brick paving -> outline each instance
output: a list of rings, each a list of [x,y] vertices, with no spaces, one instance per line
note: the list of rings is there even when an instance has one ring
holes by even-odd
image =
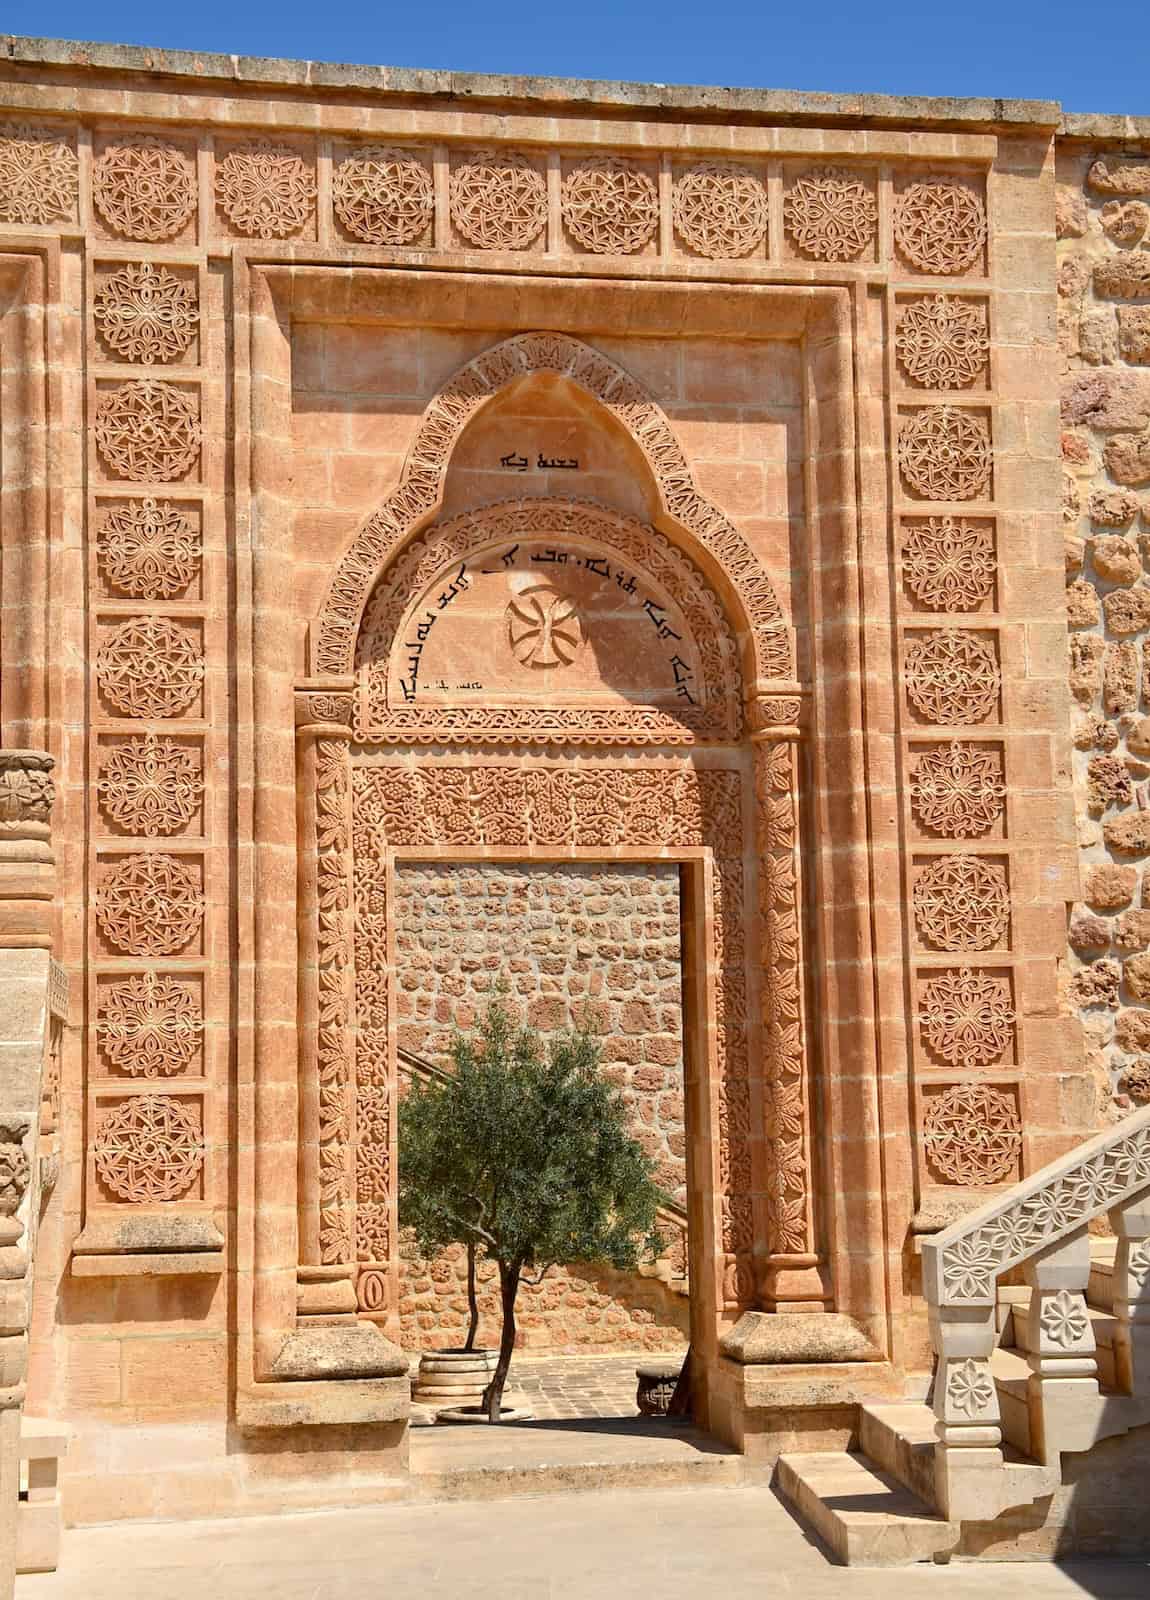
[[[538,1420],[627,1417],[636,1416],[636,1366],[658,1360],[675,1366],[682,1358],[678,1355],[652,1356],[649,1352],[633,1352],[626,1355],[534,1358],[518,1355],[513,1359],[507,1389],[523,1398]]]

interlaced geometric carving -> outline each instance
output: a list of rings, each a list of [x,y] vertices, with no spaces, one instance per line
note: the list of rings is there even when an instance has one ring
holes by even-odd
[[[908,377],[920,386],[943,389],[956,389],[971,386],[986,372],[990,342],[986,306],[953,296],[938,294],[917,300],[903,308],[897,322],[895,344],[899,361]]]
[[[756,249],[766,236],[768,225],[767,197],[764,185],[755,174],[732,163],[707,162],[698,164],[676,178],[672,192],[673,222],[678,235],[698,254],[712,258],[734,258],[746,256]]]
[[[109,867],[97,890],[97,919],[102,930],[111,943],[127,954],[145,956],[175,955],[185,948],[200,930],[205,910],[202,891],[193,871],[178,858],[158,853],[127,855]]]
[[[922,988],[919,1016],[923,1035],[935,1055],[953,1066],[983,1067],[1001,1061],[1013,1043],[1016,1019],[1008,980],[966,967],[937,973]]]
[[[911,183],[897,196],[894,211],[895,238],[904,257],[922,272],[953,275],[965,271],[978,261],[985,243],[987,229],[985,208],[979,195],[968,185],[935,178]]]
[[[260,138],[228,152],[216,168],[215,189],[217,206],[240,232],[263,239],[282,238],[301,231],[312,218],[316,191],[315,174],[291,147]]]
[[[922,939],[937,949],[952,952],[984,950],[1006,941],[1010,920],[1010,902],[1004,865],[969,855],[946,855],[920,866],[915,876],[912,899],[916,926]]]
[[[196,1056],[204,1026],[198,1000],[192,988],[176,979],[148,972],[112,985],[102,995],[97,1031],[104,1054],[114,1067],[131,1075],[153,1078],[186,1072]]]
[[[205,665],[198,637],[169,618],[129,618],[109,631],[100,646],[95,663],[99,688],[105,699],[127,717],[164,718],[180,715],[193,703],[201,689]]]
[[[996,572],[994,539],[989,525],[956,517],[942,516],[908,521],[904,526],[903,571],[906,584],[924,607],[941,611],[972,611],[992,597]]]
[[[921,498],[939,501],[965,500],[985,495],[989,489],[991,465],[991,448],[988,421],[982,414],[950,406],[926,407],[907,418],[900,428],[898,446],[900,470],[908,486]]]
[[[450,217],[455,230],[481,249],[520,250],[528,248],[543,230],[547,219],[547,190],[542,173],[525,157],[512,152],[491,150],[474,152],[452,170],[450,184]]]
[[[77,158],[66,138],[57,130],[49,127],[17,124],[7,126],[0,137],[0,221],[36,225],[71,219],[75,215],[78,175]]]
[[[106,511],[97,532],[97,560],[109,586],[128,596],[144,599],[169,599],[187,589],[199,571],[201,557],[198,536],[190,520],[168,501],[158,501],[149,497]]]
[[[180,148],[154,136],[140,136],[110,144],[93,164],[92,179],[94,201],[106,223],[114,231],[132,240],[157,241],[172,238],[184,229],[194,214],[197,201],[194,164]]]
[[[562,215],[568,231],[586,250],[606,254],[627,254],[639,250],[652,238],[658,225],[659,207],[656,186],[645,173],[613,156],[584,160],[565,176],[562,186]]]
[[[195,336],[199,316],[194,289],[167,270],[147,262],[123,267],[103,282],[95,295],[94,312],[100,334],[105,343],[125,360],[147,364],[173,361],[186,352]]]
[[[784,199],[784,221],[786,229],[798,249],[808,256],[829,261],[855,260],[872,245],[877,229],[877,201],[868,186],[845,170],[824,167],[805,174],[788,190]]]
[[[539,586],[515,597],[507,606],[506,613],[509,640],[514,657],[523,665],[544,668],[570,665],[583,642],[584,630],[575,602],[545,586]]]
[[[199,753],[191,747],[148,733],[111,748],[106,754],[97,779],[97,788],[103,812],[128,832],[149,837],[173,833],[194,816],[204,789],[202,762]]]
[[[1014,1171],[1021,1148],[1022,1130],[1016,1107],[1009,1095],[987,1085],[959,1085],[929,1099],[924,1119],[923,1139],[928,1161],[936,1173],[952,1184],[979,1186],[1000,1182]]]
[[[192,1116],[180,1102],[164,1095],[136,1095],[117,1106],[99,1121],[93,1146],[96,1168],[104,1184],[120,1199],[135,1204],[166,1202],[178,1199],[194,1185],[203,1165],[205,1152],[203,1137]]]
[[[923,827],[946,837],[973,837],[986,832],[1002,815],[1006,793],[1001,760],[996,752],[962,743],[954,743],[921,753],[911,774],[910,791],[913,809]]]
[[[333,172],[332,189],[334,209],[345,229],[355,237],[369,243],[398,246],[410,243],[424,233],[434,213],[434,185],[426,165],[411,151],[384,146],[364,146],[342,160]]]
[[[202,433],[197,407],[190,395],[168,383],[143,378],[98,391],[96,398],[94,431],[98,450],[111,471],[121,477],[140,482],[165,482],[183,478],[198,462]]]
[[[996,713],[1001,683],[1001,673],[992,646],[974,634],[959,629],[949,629],[924,635],[912,641],[907,648],[904,673],[908,695],[915,708],[925,719],[938,724],[972,725],[983,721]]]

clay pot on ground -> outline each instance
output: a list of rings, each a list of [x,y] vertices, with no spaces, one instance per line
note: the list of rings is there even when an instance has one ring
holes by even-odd
[[[426,1405],[461,1406],[478,1403],[495,1370],[498,1354],[497,1350],[482,1348],[467,1350],[457,1348],[422,1352],[418,1372],[413,1388],[412,1399]]]

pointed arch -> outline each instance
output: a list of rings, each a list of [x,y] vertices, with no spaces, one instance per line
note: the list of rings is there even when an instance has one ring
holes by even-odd
[[[397,486],[359,532],[336,568],[313,632],[311,671],[320,676],[352,674],[362,613],[385,565],[410,536],[421,529],[441,505],[450,458],[463,432],[480,410],[513,380],[543,371],[569,379],[602,405],[630,435],[648,462],[664,515],[686,533],[715,568],[742,612],[737,624],[748,631],[755,682],[792,681],[795,669],[791,637],[768,574],[746,539],[720,510],[701,495],[664,412],[638,382],[618,364],[578,339],[559,333],[534,332],[507,338],[468,362],[432,400],[421,422]]]

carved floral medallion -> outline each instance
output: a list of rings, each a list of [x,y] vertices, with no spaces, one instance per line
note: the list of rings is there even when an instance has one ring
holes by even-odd
[[[912,639],[906,650],[904,676],[908,695],[915,709],[927,720],[934,723],[963,725],[978,724],[996,715],[1001,685],[1001,673],[993,647],[987,640],[965,630],[946,629]]]
[[[829,261],[855,260],[872,246],[877,230],[877,200],[867,185],[847,171],[835,168],[823,168],[804,174],[787,191],[784,201],[784,222],[787,232],[800,252],[815,259]]]
[[[102,811],[126,832],[150,837],[177,832],[196,814],[204,789],[202,762],[198,750],[150,732],[108,749],[96,783]]]
[[[198,408],[190,393],[171,384],[151,379],[141,379],[98,390],[95,407],[94,434],[100,454],[112,474],[134,481],[157,483],[182,479],[198,464],[202,433]]]
[[[996,751],[956,742],[920,754],[910,776],[911,803],[920,824],[929,831],[950,838],[975,837],[989,830],[1002,817],[1006,795],[1001,759]]]
[[[173,978],[146,972],[110,986],[102,995],[97,1030],[102,1048],[111,1066],[130,1075],[152,1078],[187,1073],[200,1046],[204,1022],[194,989]]]
[[[425,163],[411,151],[385,146],[363,146],[340,161],[333,171],[332,196],[335,212],[344,228],[355,238],[368,243],[396,246],[408,245],[424,234],[432,222],[434,211],[434,189],[432,177]]]
[[[216,167],[215,190],[217,206],[239,232],[263,239],[285,238],[302,231],[313,218],[316,189],[315,175],[299,154],[289,146],[261,138],[229,151]]]
[[[49,127],[15,123],[0,130],[0,221],[43,226],[62,220],[69,220],[75,215],[78,181],[78,162],[70,143],[60,131]]]
[[[982,199],[971,186],[939,178],[928,178],[908,185],[896,198],[894,213],[894,233],[901,253],[911,265],[926,273],[952,275],[968,271],[980,262],[987,235],[986,213]]]
[[[171,598],[185,592],[200,570],[201,555],[198,535],[190,520],[169,502],[148,497],[105,511],[97,531],[97,560],[109,587],[129,597],[151,600]]]
[[[118,950],[130,955],[155,956],[180,954],[199,933],[205,910],[203,893],[196,875],[179,857],[158,853],[127,855],[108,865],[97,890],[96,917],[105,936]]]
[[[996,560],[993,534],[988,524],[949,516],[909,519],[904,528],[903,551],[903,573],[907,586],[923,606],[938,611],[973,611],[993,598],[996,573]]]
[[[184,230],[196,212],[195,164],[181,148],[155,136],[140,136],[109,144],[93,164],[92,183],[94,203],[109,228],[127,238],[142,241],[159,241],[173,238]]]
[[[930,1098],[924,1115],[923,1140],[930,1168],[946,1182],[970,1187],[1000,1183],[1014,1174],[1021,1150],[1022,1133],[1016,1105],[1010,1095],[987,1085],[958,1085]]]
[[[968,388],[986,376],[990,344],[986,305],[953,296],[939,294],[914,301],[903,308],[898,318],[895,335],[895,347],[900,365],[912,382],[924,387],[942,389]]]
[[[674,226],[680,238],[696,253],[712,259],[745,257],[757,249],[767,235],[768,213],[766,190],[762,182],[754,173],[732,163],[705,161],[676,177],[672,192],[672,210]]]
[[[547,218],[547,192],[544,177],[528,159],[513,152],[490,150],[474,152],[453,168],[450,181],[450,215],[453,227],[467,240],[481,249],[520,250],[529,248],[543,231]]]
[[[117,710],[128,717],[163,718],[178,716],[190,708],[201,691],[205,665],[197,634],[166,617],[130,618],[110,629],[101,643],[96,658],[96,677],[101,694]]]
[[[929,406],[904,419],[899,432],[898,449],[900,471],[907,486],[919,498],[938,501],[958,501],[985,497],[990,493],[991,461],[990,431],[986,417],[977,412],[949,406]]]
[[[916,870],[912,897],[915,922],[922,941],[936,949],[954,952],[986,950],[1007,941],[1010,923],[1010,904],[1005,867],[998,862],[971,855],[956,854],[939,856]]]
[[[629,254],[640,250],[655,235],[659,214],[658,195],[655,185],[647,174],[631,164],[613,157],[599,157],[582,161],[564,176],[562,187],[562,215],[567,230],[586,250],[601,254]]]
[[[103,281],[95,297],[94,315],[103,342],[124,360],[148,365],[175,361],[189,349],[196,334],[199,315],[194,288],[164,268],[147,262],[123,267]]]
[[[193,1187],[203,1166],[205,1154],[202,1132],[183,1103],[167,1095],[133,1095],[108,1112],[99,1121],[92,1146],[97,1171],[105,1186],[120,1200],[134,1204],[177,1201]]]
[[[935,1055],[953,1066],[984,1067],[1002,1060],[1012,1046],[1015,1030],[1015,1014],[1008,980],[978,970],[965,967],[938,973],[922,986],[920,1006],[920,1021],[924,1037]]]

